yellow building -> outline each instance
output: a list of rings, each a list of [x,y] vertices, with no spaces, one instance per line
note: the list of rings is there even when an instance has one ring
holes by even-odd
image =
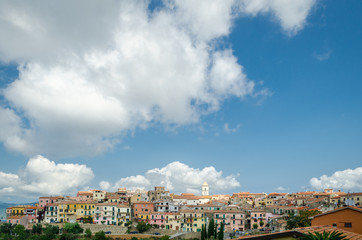
[[[93,202],[78,202],[76,205],[76,219],[78,222],[82,222],[86,219],[90,217],[93,219],[95,211],[95,203]]]
[[[202,226],[207,224],[206,220],[206,218],[207,220],[205,211],[199,210],[181,210],[180,213],[182,222],[181,220],[181,223],[182,231],[195,232],[201,232]]]
[[[77,206],[78,202],[74,201],[63,201],[65,202],[60,202],[58,206],[58,210],[59,222],[76,222],[77,216]]]
[[[152,213],[140,213],[142,214],[138,214],[138,218],[137,219],[146,223],[149,223],[149,220]]]
[[[265,198],[264,199],[258,200],[254,203],[256,203],[255,206],[258,207],[267,206],[274,205],[274,201],[273,199]]]
[[[178,213],[165,213],[166,218],[165,223],[165,229],[170,229],[178,231],[181,230],[181,215]]]
[[[25,208],[29,207],[29,205],[20,205],[16,206],[13,206],[12,209],[12,216],[20,216],[24,215],[24,212]]]

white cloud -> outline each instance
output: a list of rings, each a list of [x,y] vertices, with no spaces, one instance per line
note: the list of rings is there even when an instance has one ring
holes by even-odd
[[[328,50],[328,51],[321,53],[314,53],[314,57],[318,60],[320,61],[324,61],[329,59],[333,51],[332,50]]]
[[[16,174],[0,172],[0,192],[2,197],[11,196],[28,198],[37,197],[41,195],[73,194],[80,189],[84,188],[91,181],[94,176],[92,170],[85,165],[73,164],[57,164],[39,155],[38,156],[31,158],[24,169],[22,169]]]
[[[359,167],[355,169],[348,169],[341,171],[337,171],[330,176],[324,175],[323,175],[319,178],[314,178],[310,179],[309,183],[313,188],[321,190],[327,188],[341,189],[346,190],[350,190],[361,191],[362,189],[362,167]]]
[[[19,1],[0,1],[0,60],[19,63],[19,78],[1,91],[10,108],[0,108],[0,116],[4,116],[4,125],[0,125],[0,139],[8,149],[31,156],[40,153],[55,156],[70,156],[99,154],[111,148],[120,141],[120,136],[137,128],[146,128],[156,123],[175,126],[191,124],[199,121],[201,116],[219,110],[224,100],[232,96],[242,98],[267,93],[265,89],[255,91],[255,83],[247,78],[231,49],[216,48],[215,41],[229,34],[233,20],[241,12],[253,15],[270,12],[278,16],[284,29],[290,32],[295,32],[303,27],[309,10],[314,1],[273,2],[261,1],[255,7],[253,2],[217,1],[169,1],[162,7],[150,12],[147,1],[108,1],[104,3],[84,1],[33,2]]]
[[[222,190],[232,189],[241,185],[236,179],[237,176],[231,175],[224,177],[222,171],[218,171],[212,166],[201,169],[196,169],[177,161],[165,165],[167,166],[160,168],[155,168],[147,171],[145,175],[139,175],[122,178],[113,185],[109,182],[101,181],[100,186],[107,190],[114,190],[120,187],[126,187],[131,189],[135,189],[139,188],[144,189],[148,189],[154,186],[164,186],[169,190],[176,193],[187,192],[200,193],[201,186],[205,180],[209,185],[211,192],[216,193],[224,191]]]
[[[260,14],[271,14],[280,24],[285,32],[290,35],[295,35],[299,31],[305,26],[308,15],[315,4],[317,0],[292,0],[294,1],[286,0],[240,0],[240,11],[246,14],[253,16]]]
[[[230,128],[230,127],[228,123],[225,123],[223,128],[225,129],[223,130],[227,133],[232,133],[236,132],[240,129],[241,125],[241,124],[236,125],[234,128]]]
[[[287,189],[282,186],[280,186],[275,189],[278,191],[284,191]]]

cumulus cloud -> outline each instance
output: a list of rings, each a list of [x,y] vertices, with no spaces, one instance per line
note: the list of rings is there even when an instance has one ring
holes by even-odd
[[[268,91],[261,89],[257,90],[253,81],[248,79],[231,49],[217,47],[216,41],[229,34],[234,19],[243,13],[252,16],[267,12],[277,16],[284,31],[296,33],[304,26],[308,13],[315,1],[230,1],[168,1],[151,11],[148,6],[148,1],[110,1],[100,3],[95,1],[62,1],[54,2],[0,1],[0,60],[18,63],[19,78],[0,91],[8,105],[0,107],[0,116],[4,116],[4,124],[0,126],[0,139],[8,149],[31,156],[41,153],[53,156],[70,156],[98,154],[111,148],[120,142],[120,137],[137,128],[146,128],[155,124],[178,126],[196,123],[202,116],[219,110],[224,100],[233,96],[243,99],[248,96],[265,95]]]
[[[17,174],[0,172],[0,193],[2,197],[8,196],[12,196],[28,198],[36,197],[43,194],[48,195],[69,194],[74,193],[80,189],[84,188],[91,181],[94,176],[92,170],[85,165],[75,164],[57,164],[39,155],[29,159],[29,160],[25,168],[20,170]]]
[[[216,193],[219,191],[235,188],[240,186],[240,184],[237,180],[235,175],[223,176],[223,171],[218,171],[212,166],[201,169],[196,169],[180,162],[176,161],[166,165],[164,168],[155,168],[147,171],[145,175],[139,175],[122,178],[114,184],[104,181],[100,182],[100,187],[106,190],[114,190],[120,187],[126,187],[131,189],[135,189],[139,188],[144,189],[148,189],[153,186],[165,186],[165,188],[176,193],[187,192],[196,193],[200,193],[201,185],[206,181],[209,185],[210,191]]]
[[[269,14],[273,16],[280,24],[285,32],[290,36],[294,35],[298,32],[305,26],[307,17],[317,0],[298,0],[294,1],[284,0],[240,0],[240,11],[246,14],[253,16],[260,14]]]
[[[278,191],[284,191],[287,189],[282,186],[280,186],[275,189]]]
[[[341,171],[337,171],[330,176],[324,175],[318,178],[314,178],[310,179],[309,183],[313,188],[321,190],[327,188],[331,188],[349,190],[361,191],[362,189],[362,167],[357,167],[359,168],[352,169],[348,169]]]

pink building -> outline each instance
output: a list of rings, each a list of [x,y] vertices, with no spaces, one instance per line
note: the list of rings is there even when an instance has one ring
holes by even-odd
[[[93,192],[89,191],[78,191],[76,199],[78,201],[92,201],[93,199]]]
[[[161,212],[159,213],[153,213],[149,215],[149,218],[148,223],[153,225],[157,225],[161,228],[162,225],[165,226],[166,218],[166,214]]]
[[[30,206],[25,208],[24,213],[25,214],[27,218],[27,222],[30,223],[35,223],[39,222],[37,220],[38,209],[42,209],[40,207]]]
[[[11,215],[12,217],[12,207],[8,207],[6,210],[6,216],[8,219]]]
[[[253,230],[254,226],[254,224],[257,224],[257,229],[259,229],[264,228],[267,223],[268,223],[269,217],[273,216],[272,215],[271,213],[269,214],[264,210],[254,210],[250,211],[250,226]]]
[[[118,214],[117,216],[118,212],[117,202],[114,202],[110,203],[97,203],[95,206],[95,210],[94,223],[97,224],[111,225],[115,225],[117,224]]]
[[[20,224],[26,227],[27,227],[28,222],[27,220],[27,216],[25,215],[21,216],[12,216],[8,217],[6,221],[9,223],[14,224]]]
[[[48,204],[50,203],[54,203],[64,199],[64,197],[60,196],[53,196],[55,197],[49,196],[51,197],[39,197],[39,206],[43,208],[44,207]]]
[[[153,212],[155,213],[144,214],[140,214],[139,216],[139,220],[147,223],[153,225],[157,225],[159,229],[160,228],[176,230],[180,230],[181,228],[181,217],[179,213],[175,213],[157,212]]]

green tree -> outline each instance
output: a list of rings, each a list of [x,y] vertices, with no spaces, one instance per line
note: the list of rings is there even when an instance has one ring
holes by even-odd
[[[264,222],[262,221],[259,222],[260,227],[263,227],[264,226]]]
[[[70,233],[64,233],[60,236],[59,240],[75,240],[76,238],[76,236],[74,234]]]
[[[201,234],[201,240],[205,240],[205,234],[204,229],[205,229],[204,225],[202,225]]]
[[[298,239],[305,240],[340,240],[347,239],[346,236],[343,236],[343,233],[335,231],[331,232],[327,232],[325,231],[322,233],[315,232],[313,233],[304,234]]]
[[[224,223],[222,222],[221,221],[220,228],[218,235],[218,240],[223,240],[224,238]]]
[[[110,238],[106,236],[104,231],[98,231],[100,232],[96,232],[94,236],[93,240],[106,240],[110,239]]]
[[[258,228],[258,224],[256,223],[253,224],[253,229],[257,229]]]
[[[136,227],[139,232],[142,233],[150,229],[151,227],[151,225],[149,224],[144,223],[146,222],[139,222]]]
[[[14,227],[11,223],[2,223],[4,224],[0,225],[0,233],[7,235],[11,235],[12,233],[12,231]]]
[[[207,235],[208,238],[211,238],[211,236],[214,236],[215,230],[214,231],[215,225],[214,227],[215,222],[214,224],[214,219],[212,218],[209,223]]]
[[[40,234],[38,235],[42,234],[42,225],[38,223],[39,224],[34,224],[32,227],[32,234]]]
[[[299,215],[296,216],[292,214],[289,214],[288,216],[286,229],[292,229],[302,227],[307,227],[311,225],[311,221],[310,217],[314,216],[321,213],[320,211],[316,210],[308,210],[304,211],[301,211]]]
[[[46,239],[50,240],[51,239],[55,239],[57,234],[59,234],[59,227],[57,226],[52,225],[48,224],[47,224],[45,228],[43,229],[43,233],[46,238]]]
[[[92,237],[92,233],[90,229],[88,227],[85,231],[85,237],[89,239]]]
[[[13,238],[10,234],[0,233],[0,239],[3,240],[12,240]]]
[[[131,240],[138,240],[138,238],[136,237],[132,237]]]
[[[24,240],[28,238],[28,233],[26,231],[24,226],[20,224],[19,224],[15,226],[13,232],[16,236],[16,239],[19,240]]]
[[[64,232],[68,233],[77,234],[83,233],[84,230],[82,229],[78,223],[68,223],[64,224],[63,228]]]
[[[12,233],[14,226],[10,223],[4,223],[0,225],[0,233],[7,234],[5,235],[10,235]]]

